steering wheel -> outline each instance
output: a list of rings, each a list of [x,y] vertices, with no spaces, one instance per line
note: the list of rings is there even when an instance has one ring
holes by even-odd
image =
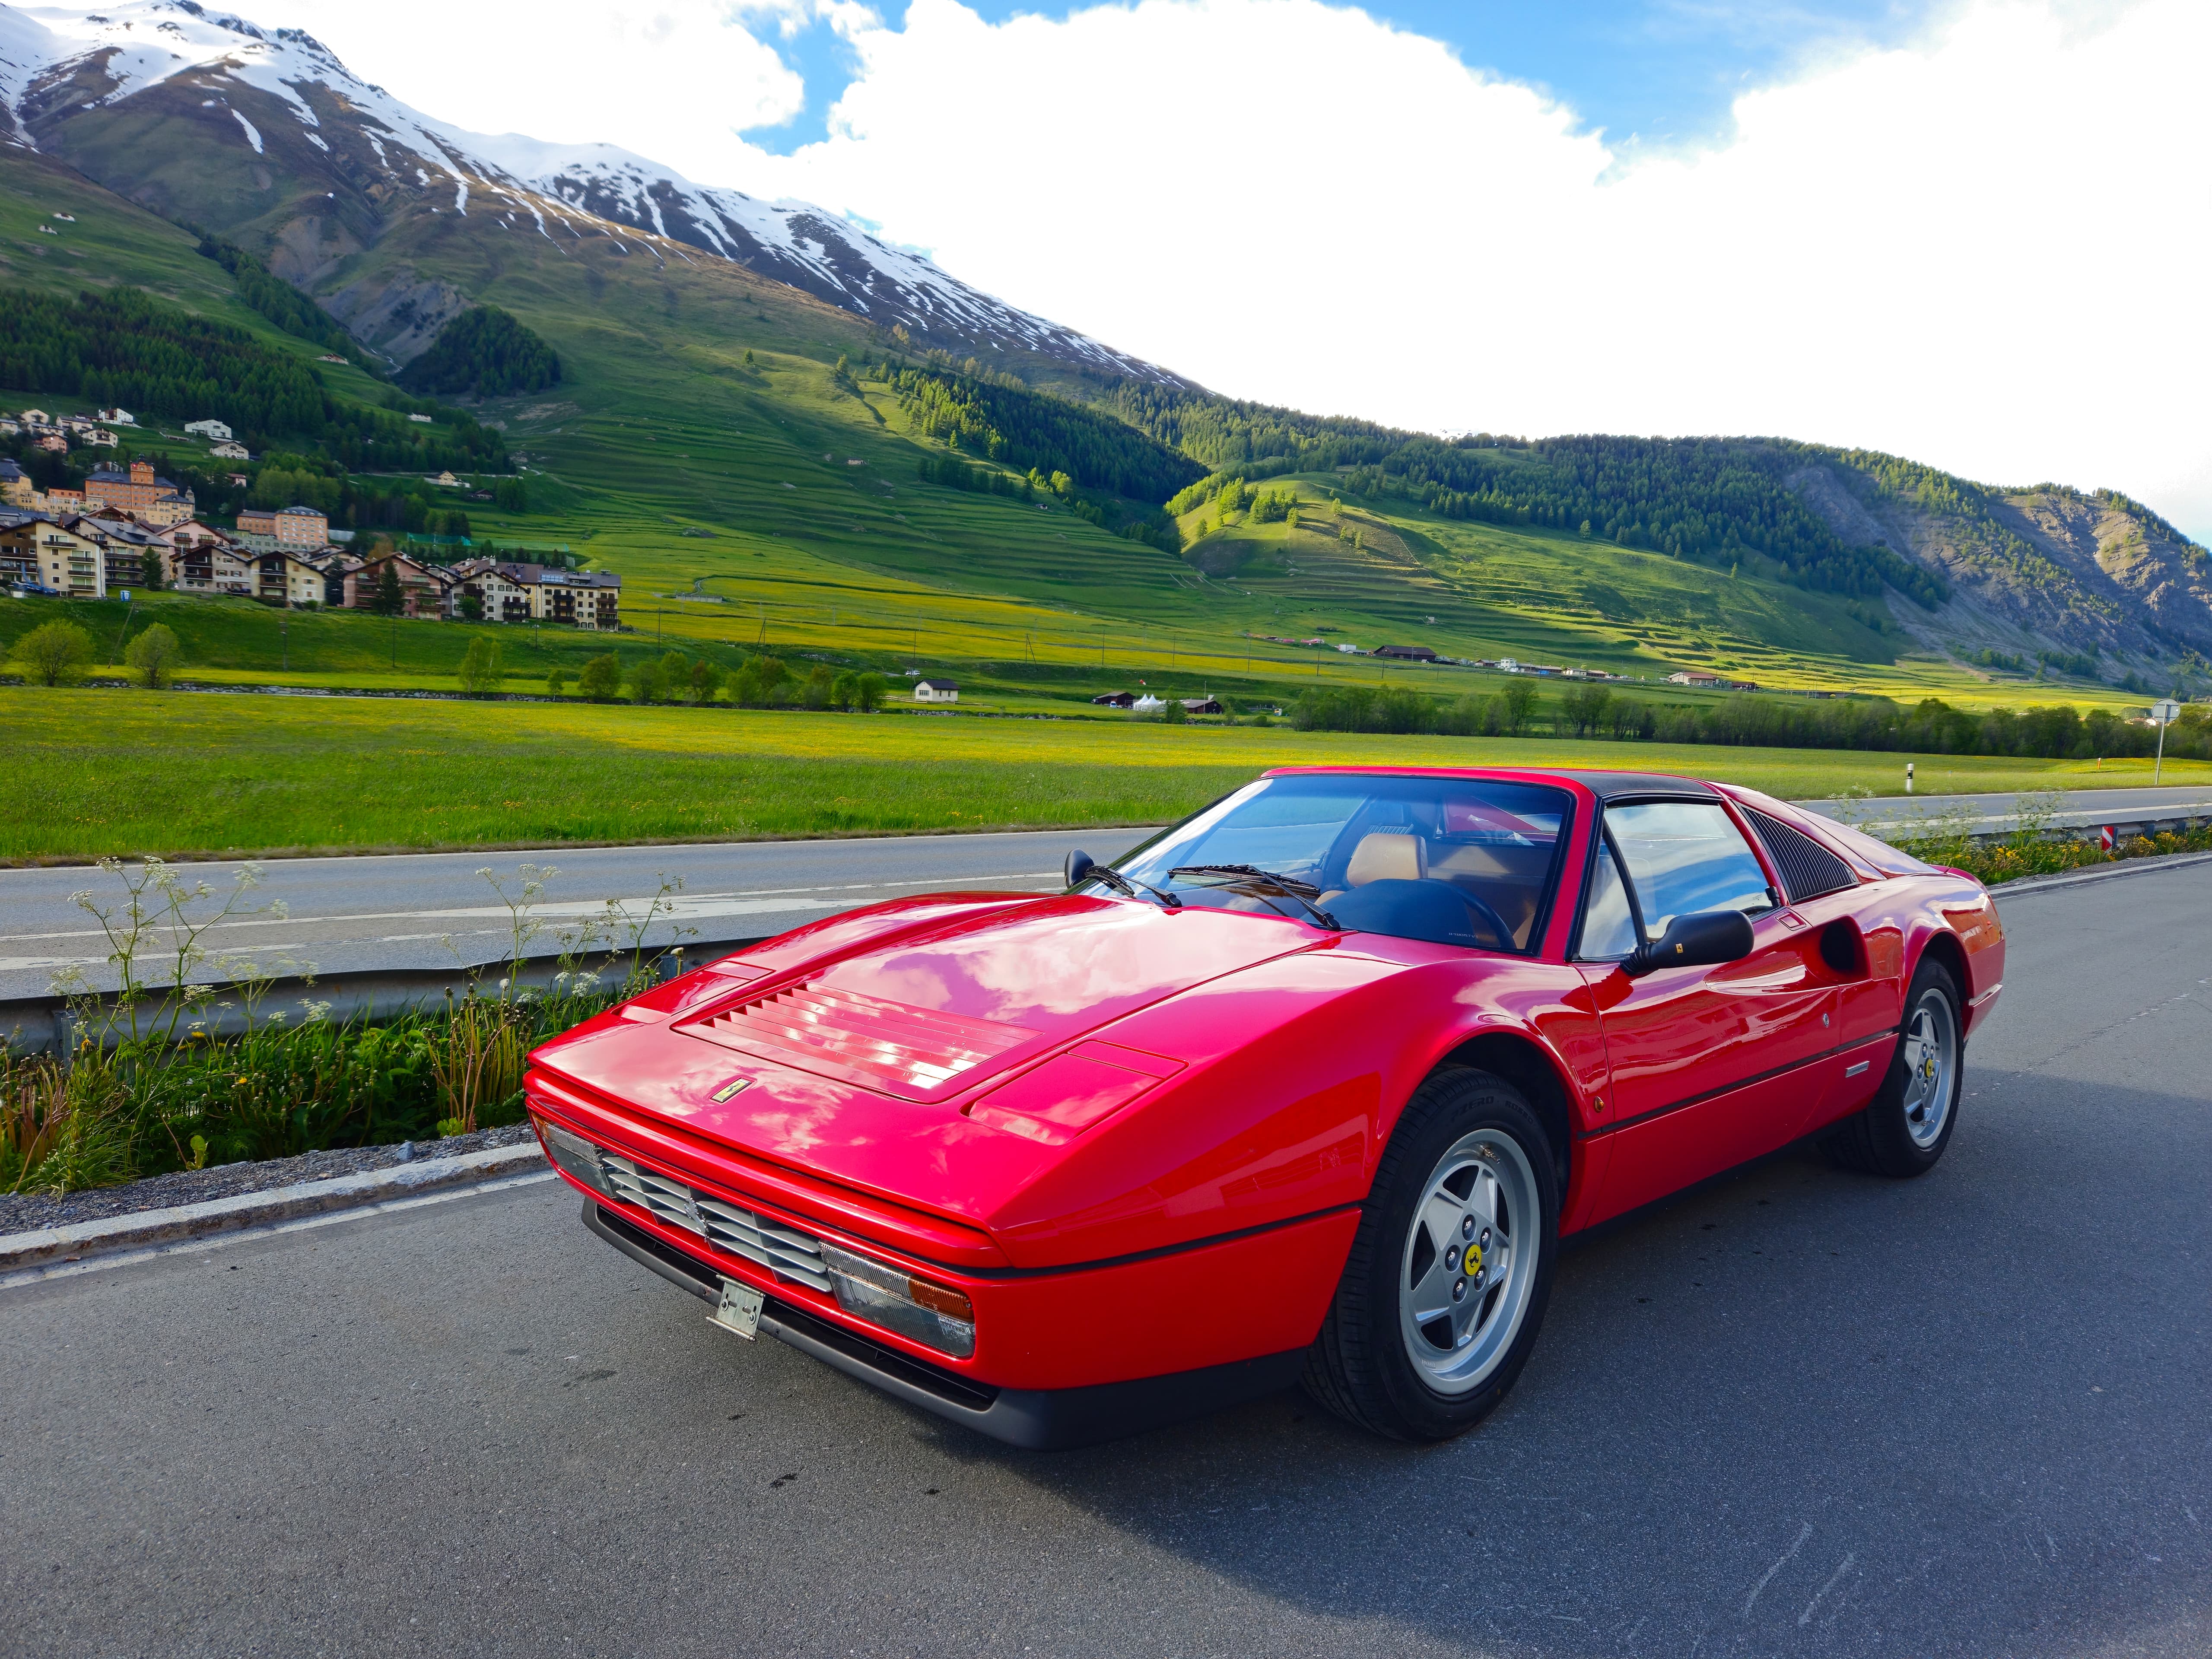
[[[1512,931],[1489,903],[1479,896],[1454,887],[1452,890],[1462,899],[1481,923],[1492,932],[1496,944],[1492,948],[1510,951],[1518,948]]]

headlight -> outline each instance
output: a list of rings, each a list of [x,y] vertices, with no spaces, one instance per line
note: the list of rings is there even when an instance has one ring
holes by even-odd
[[[969,1358],[975,1349],[975,1321],[972,1304],[962,1292],[910,1276],[900,1269],[845,1251],[825,1240],[820,1244],[822,1258],[830,1277],[837,1303],[847,1312],[953,1357]]]
[[[544,1118],[532,1115],[550,1158],[561,1169],[604,1196],[616,1198],[605,1177],[597,1146]]]

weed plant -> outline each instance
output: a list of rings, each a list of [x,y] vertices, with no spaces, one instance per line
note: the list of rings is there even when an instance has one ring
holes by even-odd
[[[123,887],[120,899],[104,903],[88,890],[75,896],[106,932],[118,989],[101,996],[74,972],[57,982],[70,996],[77,1038],[67,1054],[21,1054],[0,1046],[0,1191],[64,1193],[162,1173],[328,1149],[460,1135],[521,1121],[526,1054],[538,1043],[658,981],[669,958],[680,968],[681,945],[647,950],[646,933],[665,917],[681,881],[665,880],[641,916],[611,903],[606,913],[556,933],[559,969],[547,990],[523,987],[520,969],[548,929],[534,910],[556,870],[526,864],[514,889],[489,869],[480,872],[511,912],[511,947],[506,974],[487,986],[479,969],[440,1007],[330,1018],[330,1003],[304,997],[295,1011],[267,1006],[281,971],[313,983],[313,964],[260,963],[210,953],[202,939],[216,923],[282,912],[250,901],[260,872],[247,865],[224,894],[155,859],[130,867],[111,859],[100,866]],[[221,978],[215,985],[191,977],[210,965]]]

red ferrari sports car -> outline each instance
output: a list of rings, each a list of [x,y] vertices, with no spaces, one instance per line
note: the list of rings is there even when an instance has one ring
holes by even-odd
[[[526,1097],[548,1158],[582,1194],[587,1228],[712,1306],[712,1317],[743,1337],[766,1333],[931,1413],[1026,1447],[1103,1438],[1300,1381],[1328,1407],[1386,1436],[1440,1439],[1478,1423],[1510,1388],[1538,1336],[1560,1239],[1809,1135],[1867,1171],[1905,1177],[1932,1168],[1956,1127],[1964,1042],[1998,997],[2005,949],[1996,909],[1978,882],[1744,788],[1632,773],[1339,767],[1274,770],[1105,866],[1074,854],[1061,895],[955,892],[893,901],[803,927],[653,988],[536,1050]]]

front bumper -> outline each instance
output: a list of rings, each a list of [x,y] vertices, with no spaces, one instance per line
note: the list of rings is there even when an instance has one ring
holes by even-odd
[[[1093,1443],[1216,1410],[1285,1388],[1297,1380],[1306,1361],[1304,1346],[1256,1358],[1134,1380],[1060,1389],[1008,1389],[984,1383],[873,1340],[768,1291],[759,1328],[834,1368],[925,1411],[1010,1444],[1033,1449],[1062,1449]],[[710,1303],[719,1298],[723,1276],[712,1266],[588,1196],[582,1209],[585,1226],[623,1253],[674,1284]]]

